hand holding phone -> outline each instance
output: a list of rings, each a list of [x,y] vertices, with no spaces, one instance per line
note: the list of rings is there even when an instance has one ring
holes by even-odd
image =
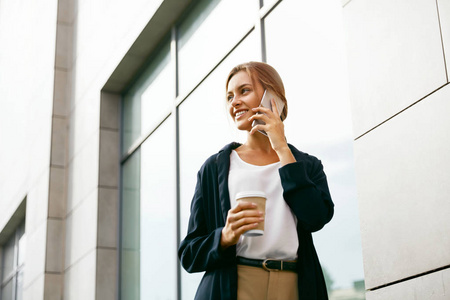
[[[262,107],[268,108],[272,111],[273,111],[272,106],[271,99],[275,99],[274,100],[280,117],[284,107],[284,103],[275,93],[270,90],[266,89],[263,95],[261,102],[259,106]],[[259,124],[265,125],[265,122],[261,120],[257,119],[255,119],[252,124],[252,128],[253,127]],[[263,130],[258,130],[258,131],[266,136],[267,136],[267,133]]]

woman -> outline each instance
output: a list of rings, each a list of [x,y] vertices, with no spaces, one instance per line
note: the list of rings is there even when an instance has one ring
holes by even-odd
[[[233,143],[226,145],[223,149],[206,160],[197,175],[197,183],[191,206],[191,214],[186,238],[181,242],[178,253],[182,266],[189,272],[206,271],[198,288],[195,299],[282,299],[328,299],[321,267],[313,243],[311,233],[320,229],[332,219],[334,208],[321,162],[316,158],[300,151],[286,142],[283,121],[287,115],[287,104],[282,80],[274,68],[267,64],[259,62],[249,62],[237,66],[231,70],[226,82],[226,91],[229,113],[239,130],[247,130],[247,141],[243,144]],[[239,191],[261,190],[267,194],[266,215],[255,209],[255,204],[236,202],[235,197]],[[273,98],[272,103],[273,110],[259,106],[265,90],[270,90],[285,103],[283,111],[279,113]],[[247,238],[243,233],[254,228],[263,220],[265,224],[264,236]],[[262,120],[263,124],[252,126],[254,120]]]

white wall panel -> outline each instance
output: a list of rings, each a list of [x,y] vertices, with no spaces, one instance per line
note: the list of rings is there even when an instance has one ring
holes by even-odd
[[[96,270],[97,252],[94,248],[89,253],[76,262],[67,269],[64,278],[64,300],[91,300],[98,299],[95,297],[96,293],[96,279]]]
[[[74,34],[76,41],[74,45],[74,51],[75,71],[73,75],[75,80],[73,104],[83,99],[84,95],[88,90],[99,91],[142,30],[151,18],[151,17],[162,1],[133,0],[131,5],[130,2],[119,0],[111,1],[79,1],[77,9],[78,13],[75,21]]]
[[[99,149],[99,134],[97,129],[97,134],[94,134],[88,139],[86,144],[74,158],[69,162],[68,169],[68,179],[67,212],[68,213],[73,209],[91,193],[97,188],[98,184]]]
[[[0,1],[0,132],[0,231],[30,190],[35,189],[38,181],[42,181],[41,175],[48,169],[50,162],[50,141],[55,50],[57,1],[53,0],[39,1],[22,0],[24,1]],[[48,186],[48,172],[46,177]]]
[[[27,198],[26,209],[26,232],[31,234],[40,226],[45,222],[48,216],[49,180],[49,171],[45,171],[39,178],[39,179],[32,187],[28,192]]]
[[[40,300],[44,299],[44,278],[45,278],[44,274],[42,274],[32,282],[30,286],[24,287],[23,294],[23,299],[30,300]]]
[[[46,246],[47,226],[47,222],[43,222],[39,224],[41,225],[31,228],[26,223],[26,249],[25,260],[24,281],[23,283],[24,291],[34,284],[37,279],[43,277],[45,269],[46,253],[45,254]],[[43,288],[43,279],[41,283]]]
[[[79,154],[82,148],[87,144],[92,142],[93,135],[98,132],[100,125],[100,108],[99,93],[95,93],[98,95],[90,95],[76,105],[70,113],[69,138],[69,146],[68,157],[69,161]]]
[[[71,214],[69,214],[66,220],[66,237],[65,268],[67,268],[74,264],[91,251],[97,247],[97,221],[98,211],[97,190],[94,190],[91,194],[74,209]]]
[[[349,61],[350,95],[352,106],[354,133],[355,138],[359,136],[438,88],[447,82],[443,57],[436,2],[427,0],[417,0],[413,1],[405,0],[392,1],[388,0],[373,1],[367,0],[353,0],[344,7],[344,13],[347,30],[347,44]]]
[[[447,198],[450,193],[450,183],[448,179],[450,138],[448,131],[450,127],[450,87],[448,85],[356,141],[355,146],[356,170],[366,286],[369,289],[450,264],[450,203]]]

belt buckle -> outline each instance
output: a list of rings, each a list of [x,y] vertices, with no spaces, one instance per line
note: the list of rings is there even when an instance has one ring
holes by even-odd
[[[273,259],[267,258],[269,259],[265,259],[262,263],[262,265],[263,269],[270,272],[271,271],[277,271],[283,270],[283,262],[281,259],[280,263],[281,261],[281,268],[280,270],[278,269],[272,269],[268,267],[267,266],[267,262],[270,261],[279,261],[275,259]]]

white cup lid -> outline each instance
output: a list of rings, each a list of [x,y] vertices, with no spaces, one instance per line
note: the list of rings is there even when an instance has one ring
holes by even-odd
[[[260,191],[244,191],[236,194],[236,200],[238,199],[250,197],[262,197],[266,198],[266,194],[264,192]]]

